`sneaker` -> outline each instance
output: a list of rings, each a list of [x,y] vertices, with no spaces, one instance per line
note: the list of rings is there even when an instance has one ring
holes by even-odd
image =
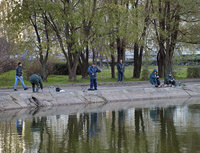
[[[87,90],[92,91],[95,89],[90,88]]]
[[[24,88],[24,90],[28,90],[28,88]]]
[[[97,90],[97,88],[96,88],[93,90]]]
[[[14,91],[17,91],[17,89],[14,89]]]

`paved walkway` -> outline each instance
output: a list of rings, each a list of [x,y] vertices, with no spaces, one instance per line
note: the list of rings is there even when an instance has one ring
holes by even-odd
[[[115,83],[103,83],[99,85],[97,91],[88,91],[89,84],[75,84],[74,86],[70,85],[62,85],[58,86],[65,91],[59,93],[55,91],[55,86],[46,86],[43,93],[32,93],[31,89],[25,91],[20,88],[15,93],[12,89],[4,88],[0,88],[0,110],[4,110],[24,108],[33,107],[51,107],[61,105],[87,104],[96,103],[103,103],[105,104],[113,102],[131,101],[132,102],[147,100],[163,99],[172,98],[183,98],[196,97],[200,97],[200,80],[189,80],[180,82],[184,82],[185,86],[172,87],[162,88],[156,88],[152,86],[146,81],[135,82]]]

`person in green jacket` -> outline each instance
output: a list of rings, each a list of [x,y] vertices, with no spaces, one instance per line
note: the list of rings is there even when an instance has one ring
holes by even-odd
[[[39,86],[43,92],[43,89],[42,78],[40,74],[32,74],[29,79],[30,83],[31,81],[32,87],[33,92],[35,92],[35,86],[38,86],[36,88],[36,92],[40,91],[39,90]]]
[[[165,76],[165,79],[164,84],[168,84],[166,85],[170,86],[168,85],[172,86],[172,85],[176,86],[176,82],[171,72],[169,74]]]

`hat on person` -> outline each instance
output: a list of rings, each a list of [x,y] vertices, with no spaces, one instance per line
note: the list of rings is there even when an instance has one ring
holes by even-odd
[[[153,72],[158,72],[157,69],[154,69]]]

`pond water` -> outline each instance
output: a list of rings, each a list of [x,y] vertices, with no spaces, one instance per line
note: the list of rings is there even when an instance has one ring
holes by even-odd
[[[200,104],[187,102],[180,105],[161,106],[157,105],[141,107],[137,107],[133,106],[123,107],[127,103],[118,103],[118,107],[110,107],[96,111],[90,111],[82,109],[78,113],[73,112],[66,114],[62,111],[63,107],[59,108],[56,108],[56,115],[53,115],[46,113],[52,110],[48,109],[44,114],[37,115],[37,111],[29,116],[30,112],[25,115],[24,114],[15,118],[9,119],[0,119],[0,153],[65,153],[63,152],[70,153],[200,153]]]

